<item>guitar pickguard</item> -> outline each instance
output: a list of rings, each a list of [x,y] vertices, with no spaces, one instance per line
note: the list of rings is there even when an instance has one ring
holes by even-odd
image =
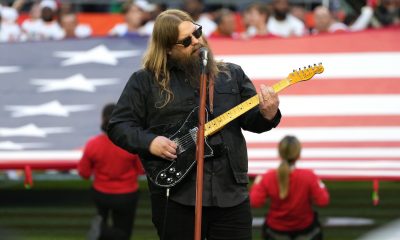
[[[177,131],[167,137],[177,144],[177,159],[170,161],[163,159],[157,160],[157,167],[151,171],[148,175],[151,181],[156,185],[162,187],[172,187],[181,181],[192,169],[196,164],[196,146],[198,126],[198,106],[191,111],[191,112]],[[207,158],[213,156],[213,150],[207,142],[207,138],[205,138],[204,147],[204,157]],[[208,113],[206,109],[206,122],[208,119]],[[176,129],[176,127],[172,127],[172,129]]]

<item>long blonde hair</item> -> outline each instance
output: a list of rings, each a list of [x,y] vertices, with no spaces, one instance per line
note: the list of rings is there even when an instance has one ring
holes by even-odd
[[[144,56],[143,60],[144,68],[154,73],[156,82],[157,82],[160,88],[160,95],[163,97],[164,101],[155,107],[161,108],[167,105],[173,98],[173,93],[169,85],[170,81],[170,74],[167,65],[168,57],[168,53],[177,42],[179,35],[179,24],[185,21],[194,22],[190,15],[183,11],[175,9],[171,9],[163,12],[156,17],[152,35],[149,44],[149,46]],[[210,77],[215,77],[217,73],[218,69],[214,60],[209,58],[208,65],[210,65],[209,73]],[[206,40],[203,38],[206,46],[208,45]]]
[[[289,184],[290,166],[294,164],[296,160],[300,157],[301,149],[301,145],[299,141],[296,137],[292,136],[285,136],[280,142],[278,147],[279,151],[279,155],[281,159],[281,163],[277,170],[279,187],[279,195],[280,199],[284,199],[288,196],[289,192]]]

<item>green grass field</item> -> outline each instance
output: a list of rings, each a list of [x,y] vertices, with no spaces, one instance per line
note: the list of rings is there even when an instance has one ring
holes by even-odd
[[[95,211],[88,192],[89,182],[77,179],[61,180],[45,180],[35,181],[34,187],[29,190],[24,189],[22,181],[9,181],[4,179],[0,181],[0,239],[9,240],[80,240],[84,239],[89,228],[91,219],[94,215]],[[331,203],[328,208],[318,209],[322,222],[330,224],[324,228],[325,240],[345,240],[356,239],[368,231],[376,228],[400,217],[400,182],[380,182],[380,202],[378,206],[373,206],[371,197],[372,189],[372,182],[325,182],[331,194]],[[141,183],[141,196],[132,238],[136,240],[157,239],[156,233],[152,225],[148,192],[144,179]],[[374,223],[363,226],[354,226],[352,221],[344,225],[338,226],[333,226],[331,221],[343,217],[370,219]],[[266,208],[253,210],[254,217],[263,217]],[[254,227],[254,240],[260,239],[260,227]]]

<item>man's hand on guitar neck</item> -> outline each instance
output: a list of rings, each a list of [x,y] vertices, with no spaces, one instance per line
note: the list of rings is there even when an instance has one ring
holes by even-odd
[[[272,87],[268,87],[261,83],[260,88],[260,92],[258,93],[260,102],[259,105],[260,111],[263,117],[269,120],[272,120],[275,116],[278,110],[279,104],[279,100],[278,96],[275,92]]]
[[[157,136],[151,143],[149,149],[150,153],[154,155],[162,158],[171,161],[177,158],[176,152],[177,146],[177,145],[173,140],[172,142],[169,138],[162,136]]]

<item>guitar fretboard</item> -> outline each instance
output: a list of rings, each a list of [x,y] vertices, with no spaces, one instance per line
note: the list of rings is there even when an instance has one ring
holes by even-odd
[[[258,94],[241,103],[223,114],[205,124],[205,137],[213,134],[218,131],[227,124],[232,121],[246,112],[259,104],[259,99]],[[282,90],[291,85],[289,80],[285,78],[272,86],[272,87],[276,93],[280,92]]]

